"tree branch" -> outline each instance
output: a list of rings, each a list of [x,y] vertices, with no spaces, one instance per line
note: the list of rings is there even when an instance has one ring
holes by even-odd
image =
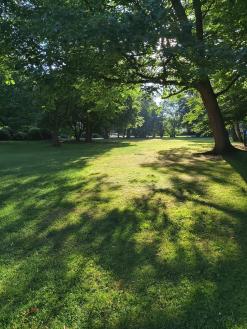
[[[215,94],[216,96],[217,97],[218,97],[227,92],[234,84],[240,77],[240,75],[236,75],[238,76],[235,76],[232,80],[228,85],[228,86],[221,91]]]
[[[130,78],[124,79],[112,77],[108,77],[103,75],[99,76],[101,78],[106,81],[114,83],[118,83],[135,84],[140,84],[151,83],[158,84],[164,86],[174,85],[175,86],[183,86],[186,84],[185,83],[177,81],[178,80],[164,80],[160,77],[150,77],[139,73],[140,79]]]
[[[189,87],[185,87],[180,90],[176,92],[170,94],[167,96],[161,98],[163,99],[167,99],[171,97],[179,94],[183,92],[184,92],[184,91],[189,89]]]
[[[191,25],[189,20],[187,16],[184,8],[181,2],[181,0],[171,0],[172,6],[174,10],[175,14],[176,15],[178,19],[182,30],[187,34],[191,36],[192,35],[191,30]]]
[[[193,0],[193,6],[195,14],[196,22],[196,35],[198,40],[202,42],[203,40],[203,18],[201,6],[201,0]]]
[[[185,24],[189,23],[187,16],[183,7],[180,0],[171,0],[172,4],[172,6],[178,19],[179,19],[180,23]]]
[[[134,80],[131,79],[129,83],[133,83],[132,82],[132,81],[136,81],[138,82],[133,82],[134,83],[154,83],[162,85],[172,85],[183,86],[187,85],[186,83],[177,81],[178,80],[167,80],[165,76],[164,72],[155,76],[150,76],[149,74],[141,72],[141,69],[146,67],[147,64],[143,64],[143,65],[139,63],[133,54],[126,54],[121,52],[121,55],[125,58],[135,71],[135,75],[141,78],[140,80],[132,79]],[[166,62],[162,65],[168,64],[171,59],[172,58],[168,58]],[[126,83],[128,83],[127,80]]]
[[[212,5],[216,2],[213,0],[209,5],[207,9],[204,11],[203,16],[202,14],[203,20],[205,18],[212,7]]]

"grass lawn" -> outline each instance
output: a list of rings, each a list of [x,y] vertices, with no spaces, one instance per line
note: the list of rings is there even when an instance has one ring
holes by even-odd
[[[0,142],[0,328],[113,329],[175,329],[216,328],[247,329],[247,153],[238,153],[224,159],[198,156],[194,153],[210,149],[210,139],[181,139],[172,140],[136,140],[117,142],[96,142],[90,145],[82,144],[65,144],[60,148],[53,148],[46,142]]]

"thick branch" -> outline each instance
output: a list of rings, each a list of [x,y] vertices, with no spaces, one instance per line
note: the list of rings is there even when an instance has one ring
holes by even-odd
[[[109,77],[102,75],[98,77],[101,78],[106,81],[114,83],[119,83],[119,84],[123,83],[128,84],[140,84],[151,83],[158,84],[164,86],[172,86],[170,85],[177,86],[185,86],[185,84],[186,83],[175,80],[163,80],[162,77],[156,76],[158,77],[153,77],[147,76],[143,74],[139,73],[140,74],[136,74],[141,78],[131,78],[123,79],[116,77]],[[187,88],[189,87],[188,85]]]
[[[189,21],[184,9],[184,7],[182,5],[180,0],[171,0],[172,6],[179,21],[182,28],[184,28],[185,25],[189,26]]]
[[[228,85],[228,86],[221,91],[215,94],[216,96],[217,97],[218,97],[225,93],[233,86],[235,82],[239,79],[240,75],[236,75],[238,76],[235,76],[232,80]]]
[[[184,91],[189,89],[189,87],[185,87],[180,90],[176,92],[170,94],[167,96],[161,98],[163,99],[167,99],[171,97],[179,94],[183,92],[184,92]]]
[[[181,30],[186,36],[185,40],[192,38],[192,27],[188,17],[187,16],[184,8],[181,2],[181,0],[171,0],[172,6],[179,23]],[[180,42],[184,42],[184,38],[181,38]]]
[[[122,55],[128,62],[135,71],[135,75],[141,78],[142,80],[137,79],[137,83],[154,83],[162,85],[171,85],[184,86],[189,84],[185,84],[187,83],[176,81],[178,80],[168,80],[166,79],[166,75],[164,72],[161,74],[157,74],[156,76],[152,76],[147,73],[142,72],[141,70],[146,67],[147,64],[140,64],[134,56],[133,54],[129,54],[121,53]],[[172,58],[168,58],[165,63],[163,63],[164,68],[166,63],[167,65],[171,59]],[[132,80],[131,78],[130,83],[132,83],[132,81],[136,81],[136,79]]]
[[[193,6],[195,14],[196,22],[196,35],[198,40],[202,42],[203,40],[203,18],[201,6],[201,0],[193,0]]]

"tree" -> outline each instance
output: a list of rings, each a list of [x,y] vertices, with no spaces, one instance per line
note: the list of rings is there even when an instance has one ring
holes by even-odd
[[[232,136],[234,140],[239,142],[243,142],[243,136],[241,132],[240,125],[244,121],[247,116],[247,83],[243,80],[239,79],[234,86],[228,92],[221,96],[219,100],[222,107],[224,109],[223,114],[226,121],[231,127]]]
[[[244,49],[247,43],[243,41],[243,34],[247,31],[243,27],[243,20],[236,23],[231,12],[242,18],[240,10],[246,9],[242,1],[234,2],[226,1],[222,4],[218,2],[196,0],[190,1],[173,0],[169,1],[126,1],[122,0],[108,4],[104,1],[100,1],[100,6],[90,5],[91,11],[91,16],[87,17],[87,37],[90,33],[91,41],[95,48],[95,57],[98,52],[100,61],[94,63],[93,72],[111,81],[147,83],[159,84],[170,89],[172,94],[193,87],[200,95],[208,116],[209,122],[215,141],[214,153],[224,153],[232,150],[232,149],[219,105],[218,97],[223,94],[223,90],[217,92],[212,85],[212,76],[220,70],[227,70],[229,78],[227,89],[234,84],[240,74],[246,74],[245,54]],[[225,27],[225,19],[233,23],[231,33],[229,27]],[[100,27],[104,25],[106,28],[102,32]],[[90,28],[94,20],[94,29]],[[236,46],[236,37],[239,42]],[[93,33],[97,30],[97,35]]]
[[[145,138],[151,136],[155,139],[156,134],[162,135],[162,127],[163,119],[161,113],[162,108],[158,106],[152,98],[152,95],[145,92],[141,100],[140,109],[140,118],[138,126],[134,129],[134,134],[136,137]]]
[[[166,101],[163,103],[163,112],[162,110],[163,115],[164,129],[165,134],[168,134],[171,138],[175,138],[177,134],[182,132],[182,122],[184,114],[183,112],[183,108],[181,108],[179,103],[175,99],[173,102],[169,101],[170,102]]]
[[[133,125],[138,112],[139,107],[138,106],[141,93],[139,86],[131,86],[122,84],[120,85],[110,85],[101,80],[96,81],[81,78],[75,83],[75,87],[80,96],[80,100],[77,109],[77,114],[81,117],[86,130],[86,141],[90,142],[92,139],[92,135],[93,131],[97,130],[106,138],[108,138],[111,129],[117,126],[117,129],[122,128],[126,129]]]
[[[176,0],[137,0],[133,1],[121,0],[113,1],[99,0],[95,1],[31,0],[19,2],[10,1],[5,7],[8,13],[4,18],[7,23],[12,22],[13,29],[9,32],[14,41],[16,50],[25,65],[35,70],[39,67],[52,66],[58,67],[68,66],[77,74],[86,75],[96,80],[101,79],[117,83],[158,84],[168,89],[172,94],[192,88],[198,92],[206,109],[210,125],[215,141],[214,153],[224,153],[233,149],[230,143],[219,104],[218,98],[238,81],[239,76],[246,76],[246,1]],[[213,83],[218,72],[225,73],[225,79],[228,85],[222,90],[217,90]]]
[[[37,111],[33,102],[33,80],[22,75],[15,75],[11,77],[14,78],[15,83],[7,83],[3,80],[0,84],[1,91],[0,96],[0,124],[8,126],[14,130],[24,129],[26,127],[32,125],[30,124],[36,125],[39,118]]]

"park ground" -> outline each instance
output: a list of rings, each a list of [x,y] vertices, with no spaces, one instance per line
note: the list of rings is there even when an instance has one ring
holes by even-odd
[[[205,139],[187,139],[179,138],[172,140],[141,140],[98,142],[90,144],[64,144],[59,148],[54,148],[45,142],[0,142],[0,328],[65,329],[206,329],[247,329],[247,153],[237,153],[223,158],[219,157],[202,156],[197,153],[210,149],[212,141]]]

